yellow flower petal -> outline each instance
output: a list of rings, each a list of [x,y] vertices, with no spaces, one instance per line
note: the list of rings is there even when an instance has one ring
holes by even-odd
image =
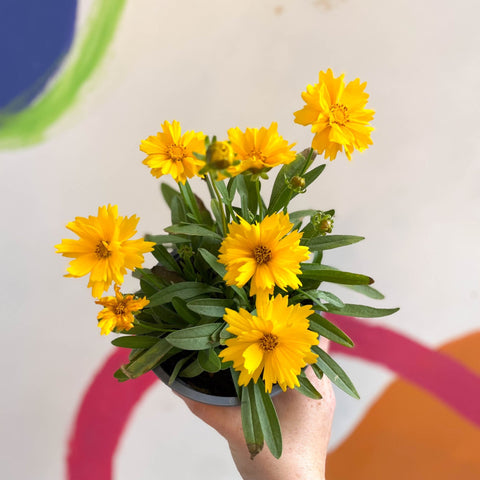
[[[300,245],[302,234],[296,231],[291,232],[293,225],[289,220],[288,215],[281,212],[266,217],[259,223],[252,225],[240,218],[240,224],[235,223],[229,224],[229,232],[220,247],[218,261],[225,265],[227,273],[224,277],[225,283],[241,288],[251,279],[250,295],[273,293],[275,284],[284,290],[288,287],[297,288],[301,284],[297,275],[301,273],[300,263],[308,259],[309,251],[307,247]]]
[[[375,112],[365,108],[369,95],[364,92],[367,82],[361,83],[358,78],[346,85],[343,79],[344,75],[335,78],[331,69],[319,73],[319,83],[315,85],[308,85],[306,91],[301,94],[306,105],[300,110],[294,113],[296,123],[303,125],[311,125],[311,130],[315,135],[312,141],[312,147],[331,160],[335,159],[338,152],[344,151],[349,159],[354,149],[361,151],[373,143],[370,138],[370,134],[373,129],[368,123],[372,120]]]
[[[146,139],[141,141],[140,150],[149,156],[142,162],[151,168],[151,174],[157,178],[163,175],[170,174],[176,182],[186,183],[187,178],[199,175],[199,171],[205,166],[205,162],[197,158],[195,154],[205,155],[205,150],[204,137],[203,133],[196,133],[192,131],[187,132],[182,136],[179,121],[173,121],[171,125],[167,120],[162,125],[163,133],[159,132],[156,136],[151,136]]]
[[[108,334],[115,329],[128,331],[133,327],[134,317],[133,313],[144,308],[150,302],[145,298],[135,299],[133,295],[124,295],[120,293],[120,287],[115,284],[115,296],[110,296],[104,297],[94,302],[105,307],[99,313],[97,317],[99,321],[98,325],[101,330],[102,335]]]
[[[311,347],[318,344],[318,334],[309,330],[308,317],[313,313],[312,306],[288,305],[288,297],[279,295],[271,299],[267,296],[259,296],[256,301],[257,317],[242,309],[238,312],[226,308],[224,319],[229,325],[226,329],[235,336],[227,340],[226,347],[218,354],[223,362],[233,362],[233,368],[240,372],[239,385],[246,385],[252,380],[256,383],[261,373],[265,384],[266,391],[270,392],[274,384],[278,383],[283,390],[294,387],[299,385],[298,377],[303,367],[316,361],[317,355],[311,351]]]
[[[259,129],[253,128],[247,128],[244,133],[237,127],[228,130],[228,134],[231,146],[239,163],[231,166],[226,170],[230,176],[235,176],[245,171],[250,171],[256,173],[270,169],[281,164],[287,164],[291,162],[295,159],[295,152],[291,150],[294,144],[290,144],[279,135],[277,131],[277,123],[273,122],[267,130],[265,127]]]
[[[61,253],[64,257],[74,258],[67,269],[70,276],[79,277],[90,274],[88,286],[92,288],[92,295],[98,299],[108,289],[113,282],[120,284],[128,268],[132,270],[143,265],[143,254],[153,250],[154,243],[142,239],[134,240],[129,240],[136,232],[136,226],[139,219],[135,215],[129,218],[118,216],[118,206],[109,206],[99,207],[97,217],[89,216],[88,218],[78,217],[67,225],[70,230],[77,234],[80,238],[76,240],[70,239],[64,239],[57,247],[57,253]]]

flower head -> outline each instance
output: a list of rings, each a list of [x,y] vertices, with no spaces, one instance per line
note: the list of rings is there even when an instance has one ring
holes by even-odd
[[[226,168],[230,166],[234,163],[234,158],[235,154],[231,146],[228,142],[224,141],[216,141],[211,143],[207,150],[206,157],[206,161],[209,168],[216,170],[221,170]]]
[[[345,85],[343,73],[340,77],[335,78],[330,68],[326,73],[322,71],[319,75],[319,83],[315,85],[307,85],[306,92],[302,92],[302,97],[306,104],[303,108],[295,113],[295,122],[304,125],[312,125],[311,130],[315,135],[311,146],[320,153],[324,153],[325,158],[335,159],[337,153],[344,150],[349,160],[354,149],[361,151],[373,143],[370,137],[371,132],[374,128],[368,124],[373,118],[375,111],[365,108],[369,95],[364,92],[366,82],[361,84],[359,78]]]
[[[290,149],[296,144],[290,144],[277,133],[277,123],[273,122],[268,129],[264,127],[259,129],[253,128],[247,128],[244,134],[238,127],[228,130],[228,135],[234,152],[235,152],[240,163],[229,168],[228,173],[233,176],[237,175],[245,171],[249,171],[255,173],[270,169],[281,164],[288,164],[295,159],[295,152]]]
[[[90,273],[88,287],[92,287],[92,295],[98,299],[108,289],[112,282],[119,284],[123,283],[123,278],[128,269],[132,270],[142,265],[144,260],[143,254],[152,251],[155,243],[146,241],[142,239],[129,240],[136,232],[136,228],[139,218],[134,215],[130,217],[118,216],[118,207],[109,205],[98,208],[98,216],[76,217],[75,221],[68,223],[66,227],[77,235],[80,239],[63,239],[60,245],[56,245],[57,252],[66,257],[74,258],[67,269],[70,277],[81,277]]]
[[[115,296],[109,296],[98,299],[95,303],[104,307],[98,314],[97,318],[99,321],[98,325],[101,329],[101,335],[107,335],[115,329],[126,331],[130,330],[133,326],[134,319],[133,312],[139,311],[146,306],[150,301],[145,298],[135,299],[133,295],[123,295],[120,291],[120,286],[114,285]]]
[[[317,355],[311,351],[311,347],[318,344],[318,334],[309,330],[309,324],[308,317],[314,313],[311,306],[292,305],[288,307],[288,297],[279,295],[274,298],[261,297],[257,302],[257,313],[256,317],[242,308],[237,312],[227,308],[224,319],[229,325],[226,329],[236,337],[226,340],[227,347],[218,354],[224,362],[232,361],[234,369],[240,372],[239,381],[239,386],[246,386],[252,378],[256,383],[262,371],[267,393],[271,391],[272,385],[277,382],[284,392],[287,387],[292,388],[299,385],[298,377],[303,367],[316,361]]]
[[[205,163],[204,161],[197,158],[194,153],[203,155],[205,151],[204,137],[203,133],[196,133],[190,130],[181,136],[181,128],[178,121],[169,122],[165,121],[162,125],[163,133],[159,132],[156,136],[151,136],[146,139],[141,141],[140,150],[149,156],[142,162],[151,168],[151,174],[157,178],[166,174],[170,174],[176,182],[186,183],[186,179],[198,175]]]
[[[293,225],[289,220],[288,214],[281,212],[266,217],[259,223],[251,224],[239,217],[240,224],[234,223],[229,224],[229,233],[223,241],[219,250],[220,254],[218,260],[226,266],[227,272],[224,278],[227,284],[243,287],[251,278],[250,295],[257,295],[261,293],[272,294],[275,285],[283,289],[290,287],[296,289],[302,284],[296,275],[301,274],[300,262],[308,259],[309,251],[307,247],[299,245],[302,234],[297,231],[291,231]]]

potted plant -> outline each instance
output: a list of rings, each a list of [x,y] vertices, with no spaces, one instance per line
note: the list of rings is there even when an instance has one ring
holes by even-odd
[[[343,247],[364,240],[359,236],[333,234],[334,209],[290,211],[291,200],[306,191],[324,172],[326,165],[319,163],[317,153],[333,160],[340,151],[350,159],[353,150],[364,150],[372,143],[370,138],[373,110],[366,108],[368,97],[358,79],[347,84],[329,70],[320,74],[318,84],[308,86],[302,96],[306,105],[295,114],[297,124],[311,125],[314,136],[311,147],[299,153],[278,133],[276,122],[266,128],[228,129],[228,139],[222,140],[192,131],[182,134],[179,122],[164,122],[161,132],[142,141],[140,148],[147,156],[144,161],[156,178],[169,173],[178,184],[178,190],[162,183],[161,192],[171,211],[171,223],[162,234],[150,234],[132,241],[139,218],[119,216],[117,206],[100,207],[97,216],[78,217],[66,226],[80,238],[63,240],[57,247],[58,252],[73,259],[68,269],[69,276],[78,277],[89,274],[89,284],[97,303],[103,307],[98,316],[102,335],[113,331],[122,335],[111,341],[116,346],[131,349],[129,362],[118,369],[114,376],[120,381],[135,378],[152,370],[180,393],[203,402],[227,405],[240,404],[246,442],[253,458],[260,450],[265,440],[273,455],[279,458],[282,449],[281,432],[271,395],[291,387],[321,402],[320,395],[305,375],[305,368],[310,364],[318,378],[325,374],[346,393],[358,398],[358,393],[343,369],[324,351],[318,347],[319,335],[351,348],[354,342],[342,331],[322,316],[322,312],[366,316],[389,315],[398,309],[377,309],[346,303],[325,288],[325,283],[343,284],[374,298],[382,295],[370,286],[373,281],[370,276],[340,270],[325,264],[323,255],[326,250]],[[188,179],[196,176],[203,179],[210,198],[209,208],[192,190]],[[128,268],[141,284],[135,294],[122,294],[119,289]],[[262,195],[261,187],[274,167],[279,167],[269,196]],[[149,252],[156,258],[157,265],[150,269],[142,268],[144,254]],[[102,296],[113,283],[114,296]]]

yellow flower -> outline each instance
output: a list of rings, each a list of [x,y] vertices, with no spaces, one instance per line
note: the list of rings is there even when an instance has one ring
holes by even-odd
[[[309,330],[309,324],[308,317],[314,313],[311,306],[292,305],[288,307],[288,297],[279,295],[273,298],[262,297],[257,303],[257,317],[242,309],[237,312],[227,308],[224,319],[229,325],[227,330],[236,336],[225,341],[227,347],[219,353],[219,357],[225,362],[232,361],[234,369],[240,372],[239,381],[239,386],[246,386],[252,378],[256,383],[262,371],[267,393],[271,391],[272,385],[278,383],[284,392],[287,387],[292,388],[299,385],[298,377],[303,367],[316,361],[317,355],[311,351],[311,347],[318,344],[318,334]]]
[[[133,313],[140,310],[146,306],[149,302],[146,297],[139,299],[135,299],[133,295],[123,295],[120,291],[120,286],[114,285],[115,297],[111,296],[103,297],[94,303],[101,305],[105,308],[99,312],[97,318],[99,321],[98,325],[101,329],[101,335],[107,335],[115,329],[127,331],[133,327],[134,318]]]
[[[219,262],[226,266],[227,272],[224,278],[227,284],[243,287],[251,278],[250,295],[272,293],[275,285],[283,289],[290,287],[296,289],[302,284],[296,275],[301,274],[300,263],[309,258],[309,249],[304,246],[300,246],[301,233],[296,230],[291,232],[293,225],[289,220],[288,214],[281,212],[264,218],[260,223],[251,224],[239,217],[240,224],[234,223],[229,224],[229,233],[223,241],[219,250]]]
[[[354,149],[362,151],[372,144],[370,133],[375,129],[368,124],[373,118],[375,111],[365,108],[369,95],[364,92],[366,82],[361,84],[358,78],[345,86],[344,75],[335,78],[330,68],[326,73],[322,71],[319,75],[319,83],[313,86],[308,84],[306,91],[302,93],[302,97],[306,104],[302,109],[294,113],[296,123],[303,125],[312,125],[311,130],[315,135],[311,146],[321,154],[325,152],[325,158],[335,159],[337,153],[344,150],[349,160]]]
[[[133,269],[142,265],[144,260],[143,254],[152,251],[155,243],[142,240],[144,239],[129,240],[136,232],[136,228],[139,218],[134,215],[130,217],[118,216],[118,206],[98,207],[98,216],[80,217],[76,217],[75,221],[68,223],[66,227],[80,237],[78,240],[68,239],[63,239],[60,245],[56,245],[57,252],[66,257],[74,258],[67,269],[70,277],[81,277],[90,273],[88,287],[92,287],[92,295],[97,298],[101,297],[102,293],[108,289],[112,282],[121,284],[127,269]]]
[[[288,164],[295,159],[295,152],[290,149],[296,144],[290,144],[277,133],[277,123],[273,122],[267,130],[265,127],[259,129],[253,128],[247,128],[244,134],[238,127],[227,130],[232,147],[241,163],[228,169],[228,173],[233,176],[248,170],[253,173],[257,173],[263,170],[270,169],[281,164]]]
[[[176,182],[185,183],[187,178],[196,177],[205,164],[205,162],[195,157],[194,153],[203,155],[205,152],[204,134],[190,131],[181,136],[181,128],[179,122],[174,120],[171,125],[167,120],[162,124],[163,133],[159,132],[156,136],[150,136],[145,140],[141,140],[140,150],[149,156],[142,162],[151,168],[151,174],[157,178],[163,175],[170,174]]]

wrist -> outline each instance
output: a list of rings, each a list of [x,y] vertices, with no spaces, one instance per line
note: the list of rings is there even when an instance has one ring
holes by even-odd
[[[252,460],[245,445],[230,445],[231,453],[236,466],[243,480],[293,480],[297,479],[306,480],[325,480],[325,461],[320,462],[318,456],[309,461],[305,452],[297,451],[284,451],[280,459],[274,458],[265,446],[263,450]]]

